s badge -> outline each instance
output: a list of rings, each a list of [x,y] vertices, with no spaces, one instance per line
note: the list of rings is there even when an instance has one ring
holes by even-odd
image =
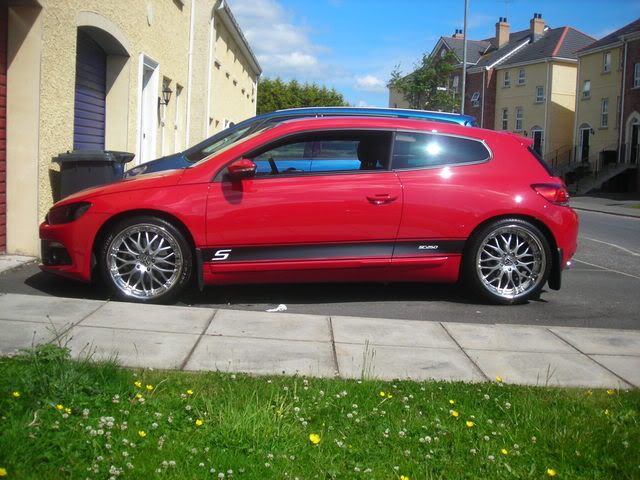
[[[222,249],[216,251],[211,259],[211,261],[220,261],[227,260],[229,257],[232,251],[231,249]]]

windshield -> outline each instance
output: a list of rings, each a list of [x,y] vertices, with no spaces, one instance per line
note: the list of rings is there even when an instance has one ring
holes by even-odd
[[[213,144],[199,151],[204,153],[203,154],[200,160],[187,168],[192,168],[205,162],[215,155],[222,153],[242,142],[248,140],[265,131],[276,126],[279,122],[274,122],[272,123],[264,123],[261,125],[253,125],[233,132],[229,135],[219,140]]]

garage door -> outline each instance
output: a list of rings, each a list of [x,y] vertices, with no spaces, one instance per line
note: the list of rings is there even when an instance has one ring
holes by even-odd
[[[6,251],[6,109],[7,87],[7,42],[8,20],[8,7],[5,5],[0,6],[0,252]]]
[[[104,150],[105,119],[106,77],[106,55],[103,49],[86,33],[79,31],[77,41],[76,73],[74,123],[74,150]]]

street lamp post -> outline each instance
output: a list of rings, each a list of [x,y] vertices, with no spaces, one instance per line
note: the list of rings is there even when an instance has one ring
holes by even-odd
[[[464,15],[463,38],[463,67],[462,76],[461,99],[461,114],[465,114],[465,99],[466,81],[467,59],[467,26],[468,4],[468,0],[464,0]]]

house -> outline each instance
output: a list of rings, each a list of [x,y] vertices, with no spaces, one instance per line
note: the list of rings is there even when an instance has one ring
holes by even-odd
[[[493,128],[497,130],[506,130],[522,134],[533,138],[533,148],[547,159],[571,150],[575,103],[577,70],[577,51],[594,41],[591,37],[570,27],[545,28],[545,23],[540,14],[535,14],[530,23],[527,42],[495,66],[495,116]]]
[[[0,195],[6,191],[6,202],[0,197],[0,251],[29,255],[39,255],[38,227],[56,197],[58,173],[52,159],[62,153],[73,150],[115,150],[135,153],[134,164],[179,151],[236,122],[255,114],[257,81],[261,68],[225,0],[150,0],[142,2],[123,0],[60,0],[53,2],[38,0],[9,0],[0,6]]]

